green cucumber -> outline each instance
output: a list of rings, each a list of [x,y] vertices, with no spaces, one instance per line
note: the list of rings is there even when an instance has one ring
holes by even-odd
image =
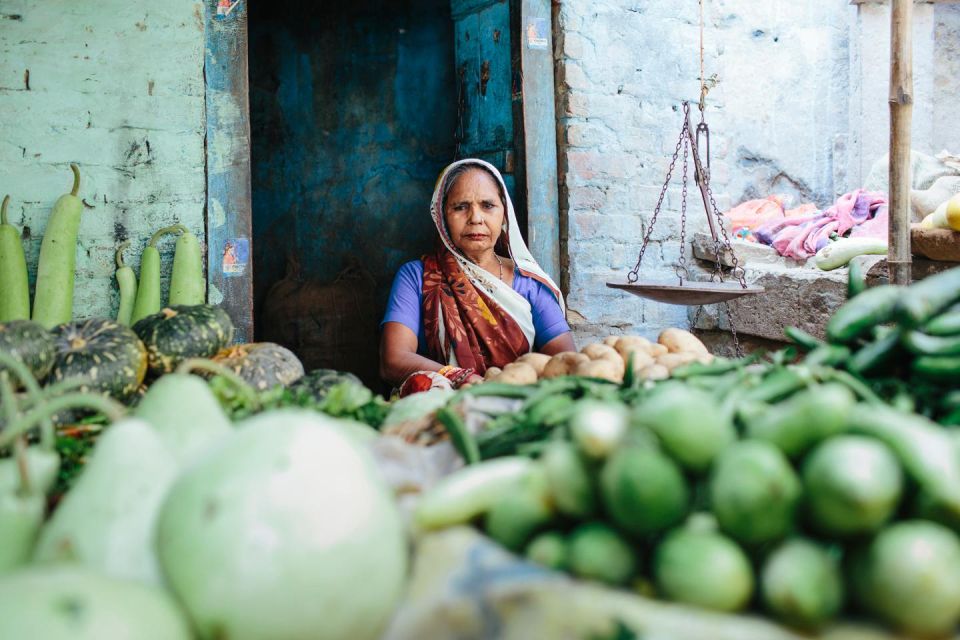
[[[784,333],[786,337],[803,349],[807,351],[811,351],[823,345],[823,341],[808,333],[796,327],[789,326],[784,329]]]
[[[204,275],[202,250],[198,238],[182,225],[178,225],[182,231],[176,243],[169,292],[169,306],[178,305],[198,305],[206,302],[206,280]]]
[[[117,269],[115,275],[119,292],[119,302],[117,318],[117,322],[126,326],[130,326],[137,292],[137,282],[136,275],[132,268],[124,263],[123,252],[129,245],[130,241],[125,241],[118,246],[116,254],[116,261]]]
[[[774,444],[790,458],[797,459],[822,440],[845,431],[847,419],[856,404],[854,393],[845,386],[837,383],[828,383],[800,391],[786,401],[769,407],[746,421],[745,434],[747,438],[763,440]]]
[[[901,333],[898,329],[884,334],[855,352],[847,361],[847,366],[850,371],[859,375],[865,375],[875,371],[888,362],[896,356],[901,340]]]
[[[853,298],[866,290],[866,279],[861,261],[850,261],[848,269],[847,300]]]
[[[960,335],[960,310],[950,310],[935,317],[926,324],[923,328],[923,332],[929,335],[938,336],[953,336]]]
[[[921,326],[956,302],[960,301],[960,268],[954,268],[929,277],[905,289],[896,306],[896,316],[902,324],[909,327]]]
[[[12,225],[8,224],[7,213],[10,196],[6,195],[0,207],[0,322],[30,319],[29,287],[26,262],[20,234]]]
[[[48,329],[72,320],[74,286],[76,266],[77,239],[83,204],[77,194],[80,186],[80,173],[76,164],[70,164],[74,179],[71,192],[62,196],[55,202],[42,240],[38,264],[32,319]]]
[[[414,511],[414,522],[423,530],[439,529],[466,523],[487,511],[504,496],[514,491],[534,470],[534,460],[522,457],[504,457],[469,466],[443,479],[421,497]]]
[[[933,380],[956,381],[960,373],[960,356],[922,356],[915,359],[912,364],[912,371],[917,375],[921,377]]]
[[[917,355],[926,356],[960,356],[960,336],[946,337],[928,335],[919,331],[907,331],[904,336],[903,343],[909,351]]]
[[[158,230],[151,238],[141,257],[140,270],[140,279],[130,323],[134,324],[145,317],[159,312],[162,306],[161,297],[161,269],[160,254],[156,244],[166,235],[182,232],[178,224]]]
[[[835,343],[848,343],[865,334],[871,329],[892,319],[899,300],[905,290],[893,285],[882,285],[868,289],[843,305],[837,310],[828,322],[826,330],[829,341]]]

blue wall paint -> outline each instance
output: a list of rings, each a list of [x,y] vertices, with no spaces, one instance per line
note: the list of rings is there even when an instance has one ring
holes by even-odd
[[[250,56],[254,227],[255,297],[260,304],[269,286],[283,276],[287,253],[296,254],[305,276],[331,281],[353,259],[358,259],[376,278],[383,301],[398,265],[432,248],[434,233],[428,209],[436,175],[452,158],[456,108],[454,75],[453,32],[448,0],[359,0],[348,5],[288,0],[250,6]]]

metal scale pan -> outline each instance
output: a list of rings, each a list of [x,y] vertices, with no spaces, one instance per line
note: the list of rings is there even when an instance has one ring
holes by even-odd
[[[646,281],[633,283],[607,283],[607,287],[621,290],[646,299],[668,304],[691,306],[714,304],[737,298],[744,295],[758,294],[764,292],[763,287],[749,285],[745,288],[738,282],[704,282],[686,283],[681,285],[661,282]]]
[[[691,306],[720,303],[746,295],[752,295],[764,292],[764,287],[747,285],[743,277],[743,269],[735,263],[733,275],[738,279],[731,281],[724,281],[718,265],[717,280],[702,282],[684,282],[684,277],[680,276],[678,285],[662,281],[641,281],[636,277],[643,255],[642,250],[637,266],[630,272],[627,283],[607,283],[607,287],[621,290],[640,297],[668,304]],[[716,224],[712,214],[716,212],[709,189],[707,175],[701,164],[697,139],[701,131],[706,132],[709,171],[709,131],[704,123],[693,128],[690,121],[689,105],[684,102],[685,124],[680,138],[686,137],[695,166],[695,179],[701,194],[710,231],[716,245],[718,238]],[[733,254],[729,240],[724,232],[724,247]],[[678,273],[686,273],[685,265],[678,267]],[[651,223],[651,230],[656,218],[656,212]],[[681,245],[685,233],[681,231]],[[667,185],[671,181],[668,174]]]

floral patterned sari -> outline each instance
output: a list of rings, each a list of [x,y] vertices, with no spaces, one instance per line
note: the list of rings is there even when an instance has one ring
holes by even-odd
[[[443,209],[443,196],[447,174],[461,164],[473,164],[487,169],[499,182],[505,201],[505,228],[497,245],[505,247],[521,274],[534,278],[546,285],[556,296],[562,309],[564,305],[559,289],[533,258],[520,235],[512,203],[502,177],[495,167],[481,160],[467,159],[449,165],[438,179],[431,205],[431,214],[442,242],[436,253],[424,256],[423,301],[424,324],[430,358],[458,367],[469,368],[481,375],[490,367],[502,367],[531,350],[534,340],[532,310],[528,301],[510,286],[466,258],[454,244],[447,231]]]

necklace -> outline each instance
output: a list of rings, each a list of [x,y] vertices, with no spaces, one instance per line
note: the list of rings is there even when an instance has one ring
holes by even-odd
[[[502,282],[503,280],[503,266],[501,260],[497,254],[494,254],[499,266],[499,278]]]

